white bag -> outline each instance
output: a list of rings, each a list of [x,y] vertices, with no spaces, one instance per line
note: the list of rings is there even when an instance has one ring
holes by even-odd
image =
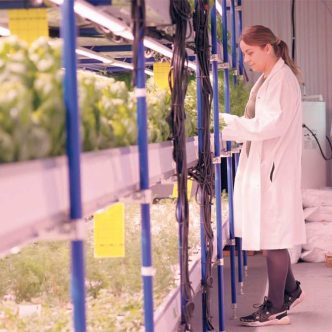
[[[301,259],[308,262],[325,262],[325,254],[330,251],[332,251],[332,223],[328,222],[306,222],[307,243],[302,247],[303,251],[301,255]]]
[[[292,264],[294,264],[298,262],[301,257],[302,247],[302,245],[297,245],[292,248],[288,249],[290,257],[291,263]]]
[[[311,222],[316,222],[325,221],[332,222],[332,206],[318,206],[320,207],[311,208],[307,208],[303,211],[310,210],[311,210],[311,213],[307,215],[307,216],[305,219],[306,221]]]
[[[302,196],[303,206],[306,208],[310,207],[325,206],[332,206],[332,188],[325,188],[321,189],[306,189],[302,191]]]

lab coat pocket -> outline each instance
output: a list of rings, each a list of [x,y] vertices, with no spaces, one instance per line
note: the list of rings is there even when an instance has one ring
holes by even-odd
[[[270,177],[270,181],[273,182],[274,177],[273,177],[275,169],[275,164],[274,161],[270,172],[270,176],[268,177]]]

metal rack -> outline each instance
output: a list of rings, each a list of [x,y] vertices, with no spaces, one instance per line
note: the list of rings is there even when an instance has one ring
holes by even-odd
[[[149,201],[142,201],[141,193],[147,190],[153,185],[174,174],[175,167],[172,161],[172,142],[146,145],[146,136],[145,118],[140,119],[138,127],[142,126],[141,138],[138,146],[80,154],[76,82],[76,52],[78,60],[78,67],[94,70],[103,69],[111,72],[120,68],[132,70],[132,48],[128,41],[132,39],[128,10],[130,1],[121,12],[119,8],[112,8],[110,0],[48,0],[62,7],[62,20],[51,13],[58,13],[58,8],[49,9],[51,17],[50,35],[58,38],[61,29],[64,40],[64,63],[67,85],[65,98],[67,109],[68,158],[60,157],[0,166],[0,209],[4,220],[11,220],[0,229],[0,252],[6,252],[27,241],[42,237],[55,229],[55,238],[65,238],[72,241],[72,283],[74,310],[74,325],[76,331],[85,331],[84,266],[83,249],[82,245],[84,225],[83,217],[112,202],[123,199],[141,201],[145,224],[147,220]],[[147,35],[141,42],[139,60],[146,73],[151,74],[150,67],[154,59],[144,61],[144,46],[167,57],[171,57],[172,52],[165,35],[159,41]],[[146,331],[153,331],[153,305],[151,301],[152,263],[149,258],[152,248],[146,248],[145,257],[142,268],[142,277],[147,279],[147,285],[145,319]],[[222,249],[225,243],[224,223],[221,219],[221,209],[219,205],[216,217],[219,229],[216,244],[218,248],[218,266],[220,273],[219,285],[222,286]],[[187,156],[188,166],[194,165],[198,157],[198,138],[190,138],[187,142]],[[215,96],[218,96],[217,71],[221,61],[217,60],[217,47],[216,32],[214,28],[212,32],[214,61],[213,66]],[[218,99],[214,101],[215,121],[214,148],[215,158],[220,159],[220,136],[218,130]],[[144,71],[136,85],[139,108],[145,109],[142,91],[145,87]],[[0,9],[21,8],[27,5],[27,1],[9,1],[0,3]],[[223,315],[223,291],[220,287],[220,317],[220,331],[224,330]],[[168,6],[169,1],[145,1],[151,10],[157,6]],[[79,36],[75,37],[75,13],[82,16],[83,20],[79,19]],[[191,69],[196,70],[193,51],[188,49],[190,61],[188,65]],[[216,185],[220,190],[220,163],[216,163]],[[227,37],[224,36],[226,47],[223,63],[227,63]],[[80,8],[95,13],[95,18],[91,15],[84,14]],[[164,32],[169,22],[167,16],[163,18]],[[144,234],[149,233],[149,221],[145,225]],[[149,26],[157,26],[157,15]],[[217,190],[217,201],[221,200],[221,192]],[[223,11],[227,11],[225,0],[223,0]],[[216,17],[216,7],[213,11],[213,21]],[[229,101],[229,90],[225,99]],[[231,157],[227,160],[230,168]],[[232,216],[232,208],[231,204],[229,212]],[[232,250],[232,262],[234,262],[234,255]],[[104,38],[105,31],[109,38]],[[123,20],[118,18],[123,14]],[[117,23],[119,28],[114,30]],[[103,33],[99,30],[102,25]],[[155,33],[160,33],[154,28]],[[232,177],[230,172],[229,181]]]

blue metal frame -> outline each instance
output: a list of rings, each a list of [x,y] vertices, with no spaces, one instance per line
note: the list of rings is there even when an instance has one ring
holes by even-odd
[[[22,9],[41,8],[46,7],[44,3],[38,4],[32,2],[32,0],[28,1],[29,0],[3,0],[1,1],[0,2],[0,10],[18,9]]]
[[[237,54],[236,39],[235,12],[235,0],[230,0],[231,2],[230,10],[231,24],[231,31],[232,31],[231,36],[231,40],[232,60],[232,68],[234,72],[233,73],[233,84],[236,85],[237,83],[237,75],[236,71],[237,67]]]
[[[31,0],[1,0],[0,3],[0,10],[17,9],[24,9],[39,8],[43,8],[47,7],[43,2],[40,4],[36,3]],[[112,5],[112,0],[85,0],[95,6],[107,6]]]
[[[64,42],[63,57],[63,61],[65,70],[64,83],[64,100],[66,108],[66,127],[67,139],[66,143],[69,171],[70,217],[73,222],[78,222],[82,217],[80,166],[80,119],[78,106],[77,89],[76,62],[76,56],[75,52],[76,46],[76,26],[74,10],[74,0],[66,0],[62,6],[62,20],[61,33]],[[72,298],[74,309],[74,329],[78,332],[86,332],[85,295],[84,250],[82,240],[73,240],[71,246],[71,263],[72,269],[71,288]]]
[[[139,165],[140,173],[140,191],[149,190],[148,144],[147,119],[147,113],[146,96],[141,94],[137,98],[137,115],[138,137]],[[141,228],[142,266],[143,269],[152,270],[151,236],[150,223],[150,204],[143,203],[141,206]],[[142,273],[144,298],[144,313],[145,331],[150,332],[154,332],[153,297],[153,278],[152,274]],[[145,61],[143,40],[144,32],[139,33],[138,48],[138,59],[136,75],[136,89],[145,89],[145,74],[144,70],[145,66]]]
[[[237,3],[239,7],[241,7],[238,11],[239,31],[239,37],[242,32],[243,27],[242,24],[243,23],[242,18],[242,0],[238,0]],[[244,70],[243,59],[243,55],[239,47],[239,77],[243,79]],[[243,256],[243,263],[245,271],[245,275],[247,276],[248,272],[247,259],[247,255],[246,251],[242,251]],[[241,247],[240,249],[242,250],[242,241],[241,243]]]
[[[240,285],[240,294],[243,294],[243,287],[244,283],[243,276],[243,264],[242,245],[242,239],[240,238],[236,238],[236,245],[238,256],[238,281]],[[232,156],[234,156],[235,166],[235,172],[237,172],[239,160],[239,153],[236,153]]]
[[[96,52],[131,52],[132,50],[132,45],[101,45],[97,46],[83,46]]]
[[[240,77],[243,77],[243,55],[241,51],[239,51],[239,73]],[[242,32],[242,28],[243,30],[242,23],[243,23],[242,18],[242,9],[238,11],[238,15],[239,29],[239,36]],[[238,0],[237,2],[238,6],[242,7],[242,0]]]
[[[230,246],[231,284],[231,289],[233,309],[233,315],[235,319],[236,313],[236,302],[235,261],[235,246],[234,227],[234,223],[233,194],[233,173],[232,168],[231,145],[231,141],[226,142],[227,150],[230,154],[227,158],[227,177],[228,191],[229,213]],[[229,70],[226,66],[224,69],[224,76],[225,112],[230,114],[230,103],[229,80]],[[227,34],[227,15],[222,15],[223,39],[223,60],[226,65],[229,61],[228,55]],[[222,9],[223,13],[226,13],[226,0],[222,0]]]
[[[231,27],[232,31],[231,35],[232,45],[232,68],[234,72],[233,75],[233,85],[237,85],[237,60],[236,29],[236,25],[235,4],[235,0],[231,0],[231,8],[230,12],[231,16]],[[242,239],[240,238],[236,238],[236,246],[238,254],[238,281],[240,285],[240,294],[243,294],[243,274],[242,251]],[[235,169],[237,169],[237,166],[239,154],[237,152],[235,155],[234,153],[235,165]]]
[[[215,184],[216,206],[217,243],[218,281],[218,304],[219,326],[219,331],[225,331],[224,299],[224,280],[223,257],[223,247],[222,226],[221,181],[221,166],[219,161],[215,165]],[[220,161],[220,144],[219,121],[219,109],[218,86],[218,76],[217,45],[217,24],[216,5],[215,2],[211,10],[211,26],[212,48],[212,57],[214,58],[212,62],[213,82],[213,97],[214,131],[214,155],[217,160]]]

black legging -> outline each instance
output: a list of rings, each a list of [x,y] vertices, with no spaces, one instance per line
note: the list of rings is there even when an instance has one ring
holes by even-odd
[[[274,308],[279,309],[283,306],[284,300],[284,296],[285,290],[288,292],[293,292],[297,287],[296,281],[292,272],[290,258],[289,254],[288,249],[278,249],[274,250],[266,250],[266,256],[268,277],[269,287],[268,295],[268,299],[272,304]]]

